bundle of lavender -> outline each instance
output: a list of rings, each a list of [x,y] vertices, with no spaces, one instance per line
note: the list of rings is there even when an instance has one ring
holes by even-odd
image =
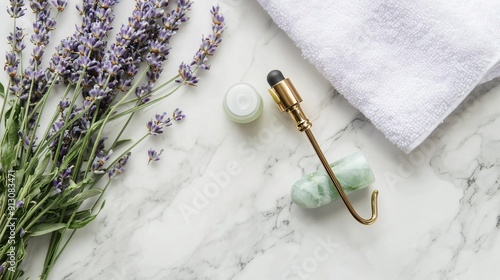
[[[108,36],[114,17],[113,9],[119,0],[85,0],[76,7],[83,19],[73,35],[60,41],[47,66],[42,61],[51,33],[55,30],[57,15],[66,9],[67,0],[30,0],[27,8],[22,0],[10,0],[8,12],[14,22],[14,28],[7,39],[10,46],[4,68],[9,78],[0,89],[3,100],[0,116],[0,211],[0,279],[18,279],[23,275],[22,264],[30,239],[41,235],[52,234],[40,278],[47,279],[51,270],[75,231],[93,221],[104,205],[101,198],[112,179],[123,173],[132,150],[138,143],[162,133],[165,128],[185,117],[181,110],[177,109],[170,115],[158,114],[146,124],[143,137],[134,143],[122,138],[123,133],[135,113],[164,99],[184,85],[197,85],[196,71],[208,70],[207,59],[217,50],[225,24],[218,7],[212,7],[212,32],[202,42],[191,63],[181,63],[177,74],[165,83],[158,82],[170,50],[169,43],[183,22],[188,20],[186,14],[192,5],[191,0],[178,0],[174,8],[165,0],[136,0],[133,13],[121,27],[112,43],[108,44]],[[16,21],[30,11],[34,14],[33,30],[31,35],[16,25]],[[107,140],[107,129],[112,122],[119,122],[122,128],[117,137]],[[23,61],[28,36],[32,45],[29,62]],[[149,162],[158,160],[162,151],[148,150]],[[42,117],[50,119],[48,127],[40,126]],[[51,98],[58,100],[56,108],[49,108]],[[61,95],[53,93],[59,86]]]

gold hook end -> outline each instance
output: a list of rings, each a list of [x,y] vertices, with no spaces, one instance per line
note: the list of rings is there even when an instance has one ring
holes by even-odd
[[[375,190],[372,192],[371,201],[372,215],[370,219],[366,220],[357,220],[360,222],[365,225],[369,225],[374,224],[378,217],[378,197],[379,191],[377,190]]]

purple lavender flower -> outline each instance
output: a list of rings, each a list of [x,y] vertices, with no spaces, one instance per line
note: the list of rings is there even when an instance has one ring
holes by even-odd
[[[103,89],[97,84],[95,84],[93,88],[88,92],[88,96],[86,96],[86,97],[83,104],[84,107],[88,107],[93,101],[100,100],[106,97],[110,90],[109,88]]]
[[[194,86],[199,82],[199,80],[195,75],[194,77],[193,71],[190,66],[184,63],[182,63],[179,67],[178,73],[180,78],[179,78],[175,80],[176,82],[189,85]]]
[[[124,172],[124,168],[120,168],[115,166],[113,167],[108,171],[108,175],[109,179],[114,179],[115,176],[120,175]]]
[[[11,52],[7,52],[6,57],[6,62],[4,68],[4,69],[12,79],[14,77],[17,75],[17,69],[20,62],[15,53]]]
[[[183,113],[183,111],[178,108],[176,108],[173,113],[173,119],[176,121],[180,121],[186,117]]]
[[[70,103],[68,99],[66,99],[61,101],[60,100],[58,107],[59,105],[59,111],[62,112],[70,106]]]
[[[52,0],[51,3],[57,8],[58,12],[63,12],[67,5],[68,4],[67,1],[63,0]]]
[[[104,138],[99,139],[97,147],[98,150],[103,150],[105,147],[105,141],[109,138],[105,137],[102,137]],[[92,141],[91,146],[95,145],[94,144]]]
[[[109,169],[108,173],[108,177],[112,180],[115,176],[123,174],[125,170],[125,166],[128,162],[129,157],[130,159],[131,154],[129,151],[128,153],[119,159],[117,163],[113,167]]]
[[[118,165],[121,166],[125,166],[128,162],[129,159],[131,155],[131,153],[129,152],[118,160]]]
[[[22,139],[25,146],[28,147],[31,145],[33,146],[31,147],[36,147],[36,146],[33,142],[33,145],[30,137],[29,139],[29,137],[24,135],[25,134],[21,131],[18,131],[18,135],[20,139]],[[35,137],[35,142],[37,139],[37,137]]]
[[[64,121],[62,120],[58,120],[52,124],[50,134],[46,137],[50,138],[51,137],[59,131],[61,130],[64,125]],[[60,136],[52,140],[51,144],[49,146],[50,148],[54,148],[58,146]]]
[[[74,166],[69,166],[71,167],[66,168],[62,174],[63,179],[64,178],[66,178],[70,175],[71,175],[72,170]]]
[[[28,120],[27,126],[28,130],[30,130],[34,129],[37,124],[36,121],[38,118],[39,114],[38,112],[34,112],[33,115],[33,117]],[[35,140],[39,138],[35,137]]]
[[[159,134],[163,133],[163,128],[166,127],[173,125],[170,118],[166,117],[167,113],[162,113],[164,114],[156,114],[154,119],[149,120],[146,125],[148,129],[150,135],[155,136]]]
[[[16,207],[17,209],[22,207],[23,205],[24,207],[24,202],[22,200],[18,200],[16,204]]]
[[[64,191],[69,185],[70,180],[71,176],[72,170],[75,166],[71,166],[67,168],[61,173],[53,180],[53,185],[56,193],[60,193]]]
[[[0,267],[0,275],[2,275],[4,273],[7,266],[7,263],[5,262],[1,264]]]
[[[10,5],[7,10],[9,15],[13,18],[17,18],[21,17],[25,14],[24,1],[22,0],[10,0]]]
[[[151,54],[161,55],[164,56],[168,55],[169,51],[169,50],[168,46],[158,41],[152,41],[150,45],[150,50]]]
[[[140,99],[141,103],[145,103],[149,101],[150,99],[150,95],[149,93],[151,92],[153,84],[151,83],[146,83],[136,88],[135,92],[136,96]]]
[[[21,227],[20,229],[19,236],[22,237],[25,235],[25,231],[24,228]]]
[[[52,132],[54,132],[54,133],[60,130],[64,125],[64,121],[61,120],[59,121],[54,122],[51,128],[52,128]]]
[[[13,48],[15,52],[20,53],[26,46],[23,41],[24,36],[25,36],[24,32],[22,28],[16,27],[16,28],[15,32],[9,32],[9,34],[7,37],[8,44]]]
[[[68,140],[72,141],[76,141],[82,137],[82,135],[86,134],[89,129],[91,125],[90,121],[88,117],[83,117],[85,118],[79,118],[73,125],[69,130],[69,138]]]
[[[82,37],[82,44],[87,48],[83,48],[86,50],[91,51],[93,52],[98,51],[102,48],[105,43],[105,41],[99,40],[100,37],[104,37],[106,33],[107,30],[102,26],[98,23],[92,25],[91,34],[84,34],[86,35]],[[97,62],[96,60],[93,61]]]
[[[76,69],[89,70],[93,70],[97,69],[98,63],[95,59],[90,59],[89,57],[85,56],[81,56],[75,60],[74,65]],[[85,48],[84,50],[86,51],[89,49]]]
[[[82,118],[75,121],[75,125],[62,131],[61,130],[64,125],[65,113],[61,113],[61,119],[57,121],[53,124],[49,133],[47,137],[51,138],[57,133],[59,133],[51,142],[48,146],[54,153],[59,146],[59,143],[61,143],[59,153],[55,163],[59,164],[62,163],[63,160],[70,148],[74,143],[77,140],[83,135],[86,131],[85,127],[90,125],[86,124],[89,121]],[[73,112],[69,115],[74,117],[75,112]]]
[[[114,64],[109,60],[107,60],[102,62],[102,68],[103,72],[107,73],[110,77],[114,77],[115,76],[119,73],[120,67],[119,65],[115,64]]]
[[[159,153],[157,151],[153,149],[149,149],[148,152],[148,158],[149,156],[148,164],[152,161],[159,161],[160,159],[160,155],[162,154],[163,150],[162,148]]]
[[[109,160],[111,153],[112,155],[112,150],[110,150],[106,155],[102,150],[98,152],[91,166],[92,170],[95,174],[102,174],[106,172],[104,167],[105,163]]]

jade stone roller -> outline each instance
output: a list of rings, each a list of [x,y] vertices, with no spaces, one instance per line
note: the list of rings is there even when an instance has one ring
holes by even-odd
[[[355,211],[334,172],[325,157],[311,130],[312,124],[306,116],[300,106],[302,99],[298,92],[289,79],[284,77],[282,73],[278,70],[272,70],[267,77],[267,81],[270,86],[269,92],[281,112],[288,112],[290,116],[295,122],[297,130],[301,132],[305,132],[321,162],[333,186],[353,217],[359,222],[366,225],[374,224],[378,216],[378,207],[377,203],[378,191],[376,190],[372,193],[371,202],[372,216],[368,219],[364,219]],[[317,205],[321,206],[324,200],[325,204],[334,199],[334,195],[330,195],[331,191],[323,192],[323,190],[329,190],[330,186],[323,184],[318,188],[317,185],[315,191],[313,186],[308,189],[305,184],[302,191],[296,191],[296,199],[303,198],[302,205]],[[316,204],[312,199],[315,192],[322,197]],[[300,190],[300,186],[296,188]],[[292,188],[292,193],[295,191]],[[345,182],[346,176],[343,181]]]
[[[304,176],[300,179],[292,186],[291,193],[292,200],[298,205],[304,208],[316,208],[327,204],[340,198],[340,196],[328,175],[325,171],[319,171]],[[357,190],[363,189],[374,182],[374,174],[361,152],[357,152],[330,164],[330,167],[337,178],[345,193],[349,194]]]

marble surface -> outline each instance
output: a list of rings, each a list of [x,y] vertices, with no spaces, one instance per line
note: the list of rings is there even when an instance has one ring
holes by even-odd
[[[290,279],[498,279],[500,252],[500,85],[494,81],[480,87],[415,151],[407,156],[390,143],[317,72],[313,66],[301,58],[301,53],[254,0],[220,0],[221,10],[227,19],[228,27],[220,51],[211,62],[212,70],[202,75],[199,87],[185,89],[137,117],[128,133],[132,138],[142,135],[145,123],[154,113],[182,108],[188,116],[184,122],[170,128],[164,135],[137,147],[125,175],[117,179],[106,195],[106,206],[95,221],[77,233],[53,270],[52,279]],[[291,78],[303,97],[302,107],[313,123],[313,130],[328,159],[332,162],[359,149],[372,166],[376,179],[374,185],[349,196],[362,217],[370,216],[370,192],[379,189],[379,219],[373,226],[364,226],[354,221],[340,200],[318,209],[305,210],[290,202],[290,188],[297,179],[322,167],[305,135],[298,133],[287,115],[280,113],[267,93],[266,74],[275,67]],[[258,120],[248,125],[235,124],[227,119],[222,108],[223,95],[234,84],[241,82],[253,85],[264,98],[264,112]],[[209,8],[215,1],[196,1],[190,15],[192,20],[185,24],[174,41],[166,80],[182,60],[189,60],[197,47],[201,34],[209,32]],[[42,237],[31,244],[24,266],[31,279],[36,279],[47,238]],[[164,148],[163,160],[146,165],[148,147]],[[122,1],[116,22],[123,21],[133,5],[127,1]],[[72,17],[63,15],[60,20],[71,22]]]

